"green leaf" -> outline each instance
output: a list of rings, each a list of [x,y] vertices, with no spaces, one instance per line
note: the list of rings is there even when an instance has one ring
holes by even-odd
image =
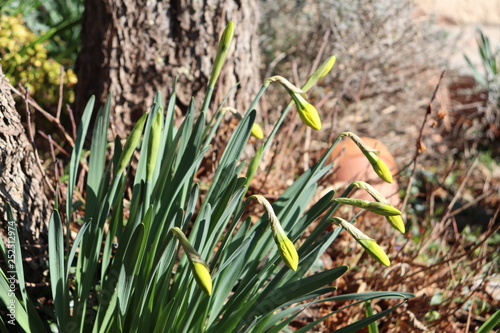
[[[407,302],[405,301],[404,301],[393,307],[376,314],[366,318],[360,320],[352,324],[346,326],[332,332],[339,333],[354,333],[372,323],[379,319],[380,319],[386,316],[400,306],[405,303]]]
[[[81,120],[80,127],[78,128],[77,137],[75,141],[75,145],[73,149],[70,161],[69,168],[69,176],[67,193],[66,212],[67,219],[69,224],[70,217],[72,212],[73,196],[74,187],[76,182],[76,178],[78,171],[78,167],[83,146],[91,118],[95,101],[95,97],[93,95],[89,100],[84,110]]]
[[[366,317],[369,317],[373,315],[373,309],[370,301],[366,301],[365,304],[365,313]],[[369,333],[379,333],[379,330],[377,325],[375,322],[368,324],[368,329]]]
[[[60,329],[65,328],[68,317],[67,314],[68,306],[66,273],[64,261],[64,241],[62,223],[58,211],[54,210],[49,220],[48,241],[49,266],[51,287],[57,322]]]
[[[500,310],[498,310],[491,316],[488,319],[476,332],[477,333],[488,333],[493,331],[498,324],[500,324]]]
[[[317,289],[329,284],[344,274],[348,268],[347,266],[341,266],[329,270],[318,273],[284,285],[260,296],[253,306],[251,311],[246,316],[243,322],[248,322],[250,318],[258,317],[271,312],[288,302],[298,298]]]

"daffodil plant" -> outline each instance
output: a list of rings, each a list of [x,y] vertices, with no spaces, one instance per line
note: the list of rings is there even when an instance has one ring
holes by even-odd
[[[97,112],[88,154],[81,158],[94,108],[94,98],[90,100],[84,112],[68,168],[66,199],[60,206],[57,199],[49,223],[49,242],[47,266],[51,301],[41,305],[25,286],[20,243],[15,244],[18,255],[15,272],[0,272],[0,304],[15,307],[15,329],[20,332],[212,332],[280,332],[295,318],[306,315],[304,310],[316,303],[353,300],[352,306],[363,305],[367,300],[400,298],[400,303],[341,328],[345,332],[354,332],[391,312],[413,295],[402,292],[368,292],[332,296],[334,282],[348,270],[347,265],[318,271],[316,261],[334,242],[341,231],[345,230],[375,259],[364,263],[390,265],[389,257],[373,239],[363,233],[351,222],[335,216],[340,205],[353,205],[392,218],[402,214],[366,184],[357,182],[336,199],[332,190],[315,201],[318,182],[332,167],[327,161],[328,156],[345,134],[333,142],[316,164],[301,175],[273,202],[267,201],[265,193],[248,195],[249,183],[258,172],[261,159],[272,144],[289,110],[295,105],[305,125],[321,130],[321,120],[318,112],[307,100],[305,93],[334,67],[335,57],[327,58],[299,90],[282,77],[273,77],[265,82],[249,109],[242,115],[217,163],[208,185],[198,183],[196,175],[211,148],[212,139],[217,133],[227,106],[213,105],[212,119],[206,119],[212,92],[231,45],[235,25],[231,22],[223,33],[202,110],[197,110],[192,102],[179,127],[174,120],[175,91],[164,101],[164,97],[157,93],[152,107],[140,118],[123,146],[119,137],[109,143],[110,100]],[[258,101],[271,82],[279,82],[292,97],[280,117],[266,136],[255,124]],[[263,138],[254,157],[248,163],[241,157],[251,134]],[[82,209],[76,211],[75,183],[81,172],[80,164],[86,172]],[[377,152],[358,144],[383,179],[391,180],[390,174],[375,157]],[[365,188],[374,198],[374,203],[347,197],[354,187]],[[247,215],[249,203],[257,201],[266,212],[256,220]],[[341,310],[340,307],[295,332],[309,332],[318,323]],[[75,238],[71,237],[70,222],[81,225]],[[2,332],[13,328],[3,319],[0,326]],[[0,246],[1,252],[7,260],[6,246]],[[396,224],[398,230],[405,232],[401,221]],[[17,287],[12,291],[12,273]],[[331,223],[339,227],[331,231]]]

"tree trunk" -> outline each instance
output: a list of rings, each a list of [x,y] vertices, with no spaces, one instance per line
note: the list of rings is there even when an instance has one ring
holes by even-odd
[[[19,114],[16,110],[15,105],[8,82],[0,69],[0,195],[1,221],[8,221],[6,207],[7,203],[12,206],[21,244],[23,248],[23,257],[31,258],[30,265],[32,269],[28,272],[39,271],[36,275],[40,277],[43,271],[39,268],[43,261],[43,255],[46,250],[45,246],[46,242],[49,211],[49,201],[45,194],[41,171],[38,167],[32,147],[24,131]],[[37,277],[26,273],[28,281],[36,281]],[[8,231],[7,224],[2,223],[2,229],[5,236]]]
[[[156,91],[161,91],[167,97],[177,76],[178,80],[176,88],[179,106],[183,109],[189,104],[191,96],[195,97],[196,106],[200,107],[206,90],[217,48],[219,37],[229,20],[235,20],[235,32],[233,43],[214,94],[214,105],[218,105],[229,89],[239,82],[241,88],[229,98],[229,104],[244,112],[260,86],[259,70],[260,56],[258,45],[258,11],[257,0],[170,0],[86,0],[82,34],[82,50],[77,61],[78,84],[76,90],[76,113],[80,115],[89,97],[93,94],[101,105],[111,92],[113,96],[114,123],[119,134],[123,135],[133,124],[138,117],[150,108]]]

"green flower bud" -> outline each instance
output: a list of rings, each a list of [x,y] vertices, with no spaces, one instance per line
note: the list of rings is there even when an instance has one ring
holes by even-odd
[[[246,186],[248,187],[258,169],[259,164],[260,164],[263,152],[263,146],[262,146],[257,149],[257,150],[249,164],[247,169],[246,176]]]
[[[405,225],[403,220],[401,216],[399,215],[400,216],[395,215],[397,216],[386,216],[387,221],[396,229],[402,233],[405,233]]]
[[[341,218],[337,217],[331,217],[330,221],[335,224],[342,227],[345,230],[368,252],[370,256],[376,260],[384,265],[388,266],[390,265],[390,261],[387,255],[379,245],[375,241],[375,240],[367,236],[363,232],[347,221]]]
[[[392,175],[388,166],[377,156],[380,152],[367,146],[358,136],[351,132],[343,132],[340,137],[346,136],[352,139],[355,144],[359,147],[362,152],[367,158],[372,166],[373,169],[381,179],[391,184],[393,181]]]
[[[334,65],[336,60],[336,56],[331,56],[319,66],[313,74],[308,78],[306,82],[302,88],[302,90],[307,91],[314,85],[322,78],[327,75]]]
[[[367,158],[372,166],[373,169],[381,179],[388,183],[392,183],[393,181],[392,175],[390,170],[386,163],[382,160],[373,152],[364,152],[364,154]]]
[[[212,281],[208,265],[203,261],[198,253],[190,243],[180,228],[176,227],[169,229],[178,239],[186,254],[190,263],[190,266],[194,276],[196,282],[203,292],[210,296],[212,292]]]
[[[365,182],[361,181],[357,181],[350,184],[352,185],[365,190],[376,200],[383,203],[388,203],[388,200],[384,197],[373,187],[369,184]],[[396,229],[402,233],[406,232],[405,231],[405,227],[403,219],[399,214],[394,216],[386,216],[387,221]]]
[[[264,134],[262,129],[258,124],[254,123],[252,127],[251,134],[253,136],[257,138],[258,139],[262,139],[264,138]],[[220,111],[223,115],[227,112],[229,112],[236,116],[237,120],[241,120],[243,117],[235,108],[231,107],[224,107],[220,109]]]
[[[230,21],[226,27],[222,35],[220,40],[218,49],[208,86],[213,89],[219,76],[224,62],[227,55],[233,38],[234,32],[234,22]]]
[[[315,130],[320,130],[322,127],[321,119],[315,107],[311,104],[306,101],[301,95],[296,94],[291,96],[293,97],[295,103],[300,117],[303,123],[308,126]]]
[[[276,222],[272,224],[273,235],[276,243],[278,247],[278,250],[283,260],[288,267],[295,271],[297,270],[298,266],[299,257],[294,245],[289,239],[286,235],[279,222]]]
[[[131,158],[141,139],[142,134],[148,113],[145,113],[137,122],[131,132],[126,142],[117,165],[117,175],[121,174],[125,169],[126,165],[129,163]]]
[[[209,296],[212,294],[212,279],[210,274],[209,269],[205,263],[193,261],[191,265],[195,279],[198,285],[202,290],[203,292]]]
[[[375,213],[384,216],[392,216],[401,215],[400,211],[388,203],[378,202],[371,202],[366,200],[350,198],[336,198],[338,199],[333,199],[333,201],[341,204],[345,204],[361,208]]]
[[[372,239],[361,239],[356,241],[368,252],[370,256],[382,264],[386,266],[390,266],[390,260],[387,255],[381,247]]]
[[[157,159],[158,151],[160,143],[161,137],[162,128],[163,120],[163,110],[160,108],[155,115],[151,125],[150,135],[148,145],[148,155],[146,169],[146,181],[150,182],[153,176],[154,171]]]
[[[271,205],[263,196],[259,195],[254,195],[248,198],[250,199],[256,199],[265,209],[267,213],[270,222],[274,240],[278,247],[278,251],[284,262],[288,267],[295,271],[296,271],[298,267],[299,257],[294,245],[289,239],[282,228],[278,218],[277,218]]]
[[[321,121],[318,112],[314,106],[305,100],[306,95],[304,91],[298,88],[284,78],[280,76],[274,76],[269,78],[265,81],[264,85],[268,85],[273,82],[278,82],[285,88],[292,98],[295,104],[296,104],[297,110],[301,119],[304,124],[316,130],[320,130],[322,126]]]

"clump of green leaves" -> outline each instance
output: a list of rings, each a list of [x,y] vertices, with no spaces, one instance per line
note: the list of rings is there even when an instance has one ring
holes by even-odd
[[[326,163],[327,157],[343,136],[337,139],[314,166],[306,171],[271,205],[263,195],[254,195],[245,199],[249,183],[257,171],[259,163],[294,102],[290,102],[273,129],[248,165],[241,158],[253,129],[256,116],[255,106],[269,84],[264,83],[252,106],[242,117],[218,162],[218,166],[205,193],[195,181],[195,176],[226,111],[220,106],[209,120],[206,114],[213,89],[210,85],[201,111],[197,112],[192,102],[180,127],[174,125],[175,91],[170,97],[166,108],[158,94],[150,111],[139,120],[123,147],[117,137],[111,145],[111,160],[107,161],[110,102],[99,110],[91,141],[86,190],[85,214],[80,217],[82,227],[73,241],[64,230],[76,215],[73,208],[76,177],[79,172],[79,163],[95,100],[90,100],[84,112],[70,163],[64,220],[57,201],[49,223],[49,265],[51,292],[54,303],[49,319],[41,317],[25,289],[21,287],[15,298],[18,324],[28,332],[44,332],[49,324],[57,326],[59,331],[134,332],[279,332],[309,306],[326,301],[356,301],[351,306],[373,299],[394,298],[404,299],[397,305],[344,327],[344,332],[353,332],[390,313],[412,294],[396,292],[371,292],[319,298],[336,290],[329,285],[346,272],[348,267],[342,266],[312,274],[309,269],[345,228],[379,261],[388,264],[385,254],[375,241],[351,226],[352,221],[342,221],[339,228],[328,231],[331,223],[340,203],[333,199],[334,191],[327,193],[316,202],[312,202],[318,186],[316,182],[333,167]],[[244,217],[248,202],[254,199],[265,207],[266,213],[256,222]],[[9,303],[7,276],[2,272],[0,279],[0,301]],[[298,331],[304,333],[338,310],[316,320]],[[318,222],[307,238],[298,241],[313,222]],[[137,147],[141,150],[138,163],[130,163]],[[324,65],[312,77],[316,81],[325,74]],[[22,265],[17,265],[19,284],[23,285]],[[375,206],[387,208],[385,203],[376,202]],[[215,58],[223,63],[225,53]],[[125,197],[128,189],[132,194],[130,198]]]

